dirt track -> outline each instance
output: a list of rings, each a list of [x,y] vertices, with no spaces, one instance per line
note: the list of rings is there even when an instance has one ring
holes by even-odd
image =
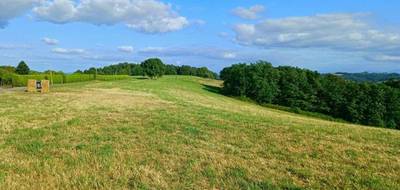
[[[5,92],[13,92],[20,91],[21,92],[26,90],[26,87],[22,87],[8,88],[4,88],[0,87],[0,93]]]

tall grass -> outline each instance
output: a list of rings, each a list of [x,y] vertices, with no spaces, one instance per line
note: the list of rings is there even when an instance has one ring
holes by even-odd
[[[66,82],[64,83],[68,83],[81,82],[95,80],[95,75],[89,74],[72,74],[70,75],[66,75]]]
[[[52,77],[50,74],[45,74],[27,75],[18,75],[14,74],[13,76],[12,74],[12,82],[13,86],[19,87],[20,86],[26,86],[29,79],[40,80],[53,80],[51,81],[55,84],[60,84],[64,83],[64,79],[63,75],[54,75],[53,73]]]
[[[122,80],[130,78],[130,76],[126,75],[97,75],[96,78],[96,80],[105,81],[121,80]]]
[[[81,82],[94,80],[107,81],[118,80],[122,80],[130,78],[130,76],[126,75],[105,75],[83,74],[68,74],[70,75],[57,74],[49,75],[51,74],[46,74],[24,75],[20,75],[8,73],[7,75],[3,74],[3,78],[8,80],[11,81],[12,86],[17,87],[26,86],[29,79],[40,80],[51,80],[52,84],[59,84],[68,83]],[[1,74],[0,76],[0,80],[2,78]]]

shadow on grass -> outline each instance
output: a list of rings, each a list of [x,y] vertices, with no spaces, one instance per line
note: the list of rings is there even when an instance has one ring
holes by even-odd
[[[222,95],[238,100],[254,104],[273,109],[297,114],[314,118],[317,118],[329,121],[330,121],[349,124],[351,122],[348,122],[342,119],[333,117],[331,116],[316,112],[311,112],[302,110],[299,108],[294,108],[288,107],[272,104],[260,104],[253,100],[247,97],[241,97],[227,96],[222,93],[222,87],[213,86],[204,84],[202,84],[204,89],[208,91],[213,93]]]
[[[146,77],[134,77],[134,79],[141,80],[148,80],[150,78]]]
[[[222,88],[220,87],[218,87],[209,85],[203,84],[203,89],[204,89],[210,92],[218,94],[222,94],[222,90],[221,92]]]

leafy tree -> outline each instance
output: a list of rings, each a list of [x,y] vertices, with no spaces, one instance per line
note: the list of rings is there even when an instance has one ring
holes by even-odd
[[[21,61],[16,68],[16,71],[14,71],[18,74],[23,75],[28,75],[30,71],[30,70],[27,64],[23,61]]]
[[[391,80],[384,83],[355,82],[344,79],[336,75],[320,75],[319,73],[308,70],[291,67],[279,67],[275,68],[268,62],[260,61],[252,64],[235,64],[222,70],[220,76],[224,81],[222,92],[227,95],[236,96],[244,96],[262,104],[267,103],[272,103],[293,108],[296,110],[302,110],[321,113],[346,120],[351,122],[374,126],[400,129],[400,95],[399,82],[396,80]]]
[[[84,72],[80,70],[78,70],[73,73],[75,74],[83,74]]]
[[[396,89],[385,87],[385,105],[386,111],[384,115],[385,127],[390,128],[396,129],[400,129],[400,90]]]
[[[197,69],[193,67],[186,65],[181,66],[178,70],[178,74],[181,75],[187,75],[196,76],[197,72]]]
[[[145,74],[142,67],[141,68],[141,64],[127,63],[118,63],[120,64],[106,66],[101,68],[90,68],[90,69],[83,71],[83,73],[90,74],[95,74],[96,70],[97,69],[97,73],[99,74],[110,75],[123,75],[140,76],[144,76]],[[167,75],[186,75],[197,76],[205,78],[217,78],[218,76],[217,74],[211,71],[207,68],[205,67],[199,68],[188,66],[184,66],[166,65],[165,67],[164,74]]]
[[[395,88],[400,89],[400,80],[396,79],[391,79],[389,80],[384,82],[385,85]]]
[[[222,90],[223,93],[228,95],[239,96],[246,96],[247,94],[247,88],[248,82],[246,77],[245,68],[248,66],[245,64],[235,64],[230,67],[222,69],[220,76],[222,77],[220,78],[224,80],[224,86]]]
[[[273,68],[271,64],[267,62],[260,61],[255,64],[250,65],[245,71],[245,72],[248,77],[246,77],[247,83],[247,96],[261,103],[273,103],[276,97],[279,93],[278,85],[279,73],[276,69]]]
[[[84,71],[84,74],[96,74],[96,68],[93,67],[89,68],[90,69]]]
[[[165,75],[177,75],[178,73],[178,71],[179,67],[174,65],[166,65],[165,70]]]
[[[136,64],[131,64],[131,75],[134,76],[143,76],[144,74],[143,69],[140,65]]]
[[[160,59],[156,58],[150,58],[152,59],[148,59],[141,63],[141,66],[145,75],[146,75],[153,79],[164,76],[165,70],[165,66],[163,62]]]

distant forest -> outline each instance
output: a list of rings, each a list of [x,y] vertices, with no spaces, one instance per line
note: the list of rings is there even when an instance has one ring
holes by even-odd
[[[382,82],[387,81],[391,79],[400,79],[400,74],[396,73],[371,73],[365,72],[359,73],[355,73],[337,72],[339,73],[335,73],[335,75],[342,77],[345,79],[360,82]]]
[[[336,74],[331,74],[323,75],[314,71],[286,66],[274,67],[269,63],[261,61],[253,64],[236,64],[226,68],[221,71],[220,78],[224,80],[224,85],[222,92],[227,95],[249,98],[261,104],[272,104],[289,107],[293,109],[299,109],[305,111],[320,113],[351,122],[366,125],[400,129],[400,82],[394,79],[384,82],[379,83],[365,82],[356,82],[344,79]]]
[[[83,71],[79,70],[74,73],[94,74],[115,75],[123,75],[140,76],[144,76],[145,74],[144,70],[141,64],[129,63],[121,63],[113,65],[107,66],[100,68],[95,68],[93,67]],[[211,71],[206,67],[201,67],[199,68],[185,65],[181,66],[169,65],[164,65],[162,71],[164,75],[183,75],[196,76],[206,78],[216,79],[218,76],[218,74]]]

